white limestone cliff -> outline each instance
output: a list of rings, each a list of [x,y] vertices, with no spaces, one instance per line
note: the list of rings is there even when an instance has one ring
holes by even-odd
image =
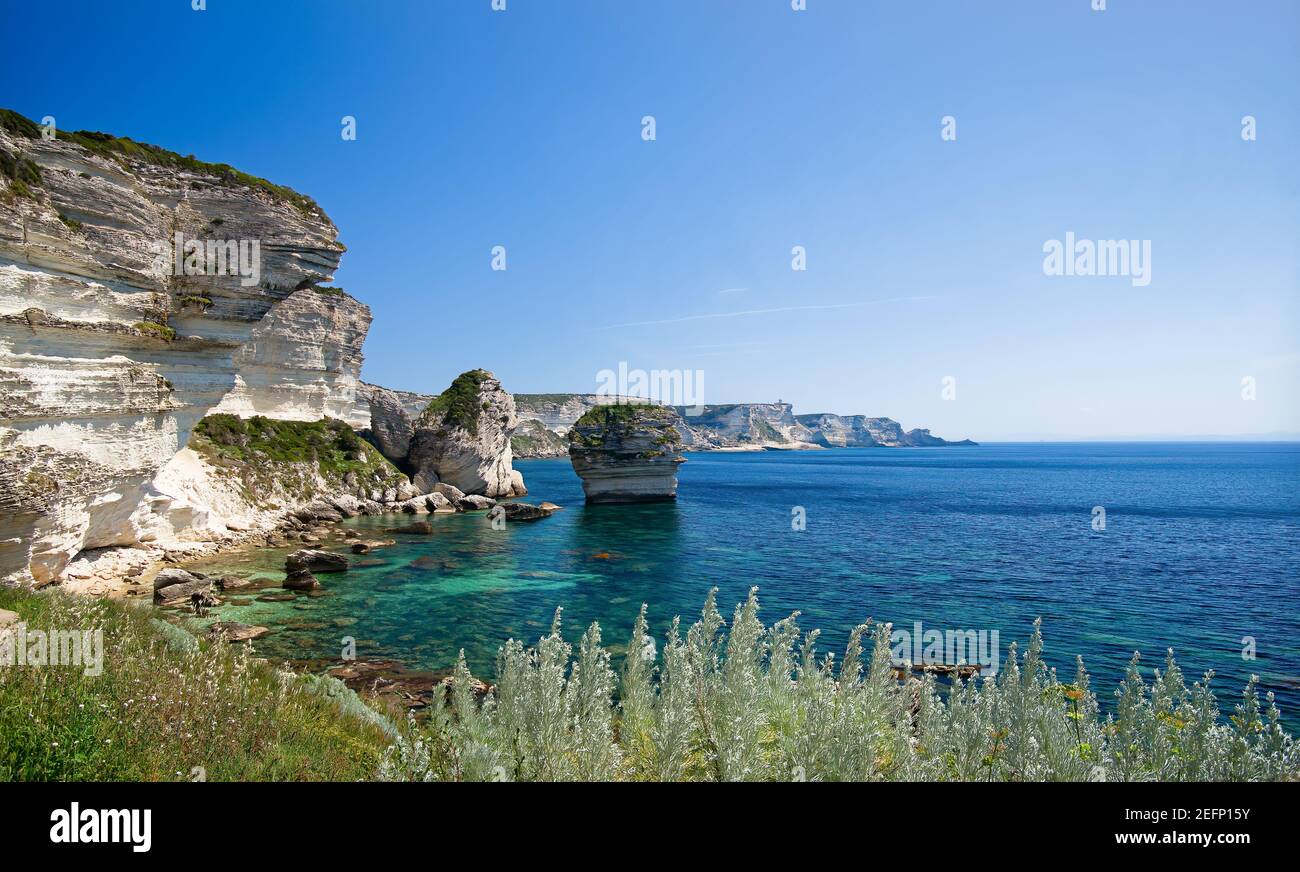
[[[45,583],[58,580],[71,558],[86,549],[135,544],[166,533],[157,516],[171,513],[185,497],[164,492],[169,480],[155,478],[185,445],[194,424],[216,406],[306,419],[347,414],[353,408],[368,309],[350,298],[329,296],[312,289],[332,276],[343,250],[332,222],[309,199],[251,176],[103,134],[62,134],[47,142],[29,120],[0,111],[0,329],[0,581]],[[185,238],[258,242],[257,281],[230,268],[228,274],[176,275],[169,247],[179,232]]]

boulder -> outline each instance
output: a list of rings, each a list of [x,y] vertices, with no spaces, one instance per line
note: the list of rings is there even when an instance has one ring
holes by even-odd
[[[342,572],[348,570],[348,560],[346,556],[324,551],[312,549],[301,549],[289,555],[286,559],[286,571],[291,572],[304,569],[319,572]]]
[[[408,481],[404,480],[397,485],[395,499],[399,502],[403,502],[411,500],[421,495],[421,491]]]
[[[435,513],[454,513],[456,509],[452,501],[440,493],[435,492],[425,496],[426,510]]]
[[[319,582],[308,568],[295,568],[287,571],[286,578],[281,585],[288,590],[314,590],[320,587]],[[259,600],[265,599],[259,596]]]
[[[552,512],[557,511],[562,509],[562,507],[552,502],[545,501],[539,504],[539,508]]]
[[[491,372],[479,369],[463,373],[440,395],[432,400],[416,421],[407,462],[416,472],[415,485],[429,491],[433,482],[448,484],[467,494],[479,494],[490,498],[518,496],[524,492],[522,477],[513,470],[510,437],[518,423],[514,401]]]
[[[407,514],[424,514],[430,511],[426,498],[423,496],[418,496],[407,500],[399,504],[401,511]]]
[[[495,510],[502,512],[507,521],[530,521],[548,517],[553,513],[553,509],[546,509],[542,507],[525,503],[502,503]]]
[[[175,568],[161,570],[154,582],[154,601],[159,604],[171,606],[188,604],[192,595],[198,593],[209,597],[213,581],[205,576]]]
[[[342,494],[330,498],[329,502],[343,517],[354,517],[360,514],[360,502],[357,497],[349,494]]]
[[[480,495],[468,495],[463,497],[456,502],[456,507],[458,511],[473,511],[489,509],[497,504],[496,500]]]
[[[243,588],[250,586],[252,582],[248,580],[231,575],[227,575],[220,578],[216,581],[217,586],[223,590],[231,590]]]
[[[442,495],[449,503],[453,504],[465,496],[464,492],[452,485],[442,482],[435,483],[431,490],[432,494]]]

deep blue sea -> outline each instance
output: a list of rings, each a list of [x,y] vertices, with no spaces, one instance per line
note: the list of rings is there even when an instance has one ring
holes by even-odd
[[[589,622],[600,621],[607,644],[624,645],[641,602],[648,603],[653,632],[660,635],[675,614],[692,621],[712,585],[725,614],[756,584],[767,624],[800,609],[800,626],[824,631],[818,647],[841,654],[850,629],[869,617],[907,628],[998,630],[1002,646],[1028,638],[1034,618],[1042,617],[1048,661],[1072,677],[1075,654],[1082,655],[1105,702],[1134,650],[1142,650],[1146,667],[1159,666],[1171,646],[1189,680],[1213,668],[1219,701],[1230,707],[1252,671],[1276,694],[1292,731],[1300,724],[1300,443],[1050,443],[951,448],[688,454],[675,504],[584,507],[581,486],[567,460],[518,461],[533,502],[549,500],[565,508],[549,518],[493,530],[483,513],[431,517],[433,536],[403,537],[346,574],[320,576],[328,595],[219,607],[219,617],[271,626],[257,648],[273,658],[339,657],[341,636],[355,637],[360,657],[394,657],[420,668],[447,669],[463,647],[475,672],[490,677],[497,645],[510,635],[535,643],[561,605],[568,636],[575,641]],[[284,548],[222,557],[203,568],[283,578]],[[403,522],[392,517],[354,519],[349,525],[378,528]],[[1257,660],[1242,659],[1245,636],[1256,639]],[[803,507],[807,529],[792,530],[793,508]],[[1105,530],[1093,530],[1093,507],[1105,508]]]

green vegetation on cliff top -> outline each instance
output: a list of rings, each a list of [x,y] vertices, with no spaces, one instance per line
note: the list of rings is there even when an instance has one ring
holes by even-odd
[[[302,472],[315,471],[327,481],[338,483],[349,473],[355,473],[364,484],[391,484],[403,478],[402,474],[372,446],[344,422],[329,418],[311,422],[274,420],[259,416],[243,419],[230,413],[208,415],[195,426],[189,445],[216,466],[238,473],[243,478],[250,500],[260,502],[273,495],[275,485],[305,497],[312,497],[313,480]]]
[[[95,131],[68,131],[58,130],[57,140],[76,144],[101,157],[122,163],[131,158],[155,165],[215,177],[225,185],[250,187],[268,194],[275,200],[289,203],[306,215],[329,221],[317,203],[311,198],[286,187],[241,171],[227,164],[204,162],[191,155],[184,156],[161,147]],[[0,127],[15,135],[31,139],[40,138],[41,129],[36,123],[12,110],[0,108]]]
[[[673,421],[678,417],[674,410],[669,407],[646,403],[611,403],[596,406],[588,410],[575,422],[574,427],[603,425],[608,427],[629,422],[635,418],[650,421]]]
[[[444,428],[462,428],[472,435],[477,435],[479,416],[483,410],[480,398],[480,388],[485,381],[493,377],[491,373],[482,369],[474,369],[457,376],[446,390],[431,400],[416,425],[427,426],[439,417]]]

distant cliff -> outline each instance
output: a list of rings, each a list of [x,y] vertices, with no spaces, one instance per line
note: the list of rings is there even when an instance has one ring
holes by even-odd
[[[674,407],[682,420],[678,427],[686,450],[738,450],[807,449],[845,447],[931,447],[975,445],[970,440],[950,441],[932,435],[928,429],[903,430],[899,423],[888,418],[859,415],[808,414],[795,415],[789,402],[706,405],[701,408]],[[564,456],[563,441],[546,437],[541,430],[563,437],[583,413],[612,399],[592,394],[515,394],[520,427],[516,430],[514,452],[516,458]]]

